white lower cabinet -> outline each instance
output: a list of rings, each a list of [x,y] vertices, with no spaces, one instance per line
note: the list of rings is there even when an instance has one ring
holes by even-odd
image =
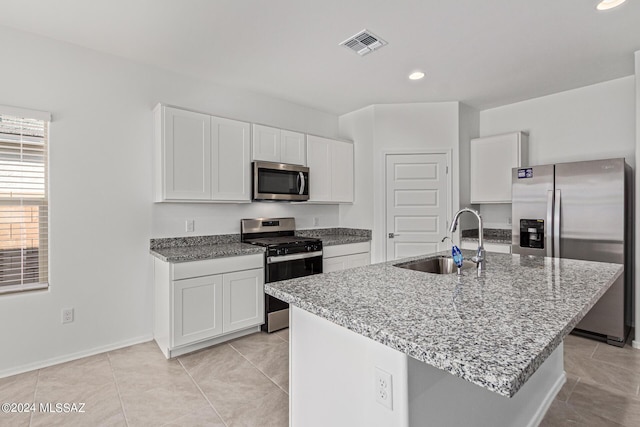
[[[323,273],[348,269],[370,264],[370,242],[362,242],[356,243],[323,247]]]
[[[223,283],[222,275],[215,275],[175,281],[173,287],[173,312],[174,316],[173,345],[178,346],[217,336],[223,334],[223,323],[222,319],[223,307]]]
[[[264,274],[262,253],[244,256],[232,257],[173,264],[154,258],[155,292],[154,338],[167,358],[173,357],[244,335],[258,331],[264,322]]]
[[[242,271],[224,274],[222,278],[222,297],[223,303],[222,330],[226,333],[235,331],[264,323],[264,292],[263,288],[264,280],[264,274],[262,269]]]

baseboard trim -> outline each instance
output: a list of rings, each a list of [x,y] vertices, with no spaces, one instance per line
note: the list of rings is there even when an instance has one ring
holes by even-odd
[[[562,375],[559,377],[557,379],[541,403],[536,412],[530,421],[527,427],[537,427],[541,423],[545,416],[549,408],[565,383],[566,383],[566,373],[563,371]]]
[[[36,362],[18,366],[0,371],[0,378],[3,378],[32,371],[67,362],[115,350],[133,345],[139,344],[153,340],[153,335],[150,334],[111,344],[81,351]]]

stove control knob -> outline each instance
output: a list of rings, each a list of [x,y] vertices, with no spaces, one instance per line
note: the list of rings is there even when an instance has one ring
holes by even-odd
[[[288,254],[289,251],[288,248],[283,248],[283,254]]]

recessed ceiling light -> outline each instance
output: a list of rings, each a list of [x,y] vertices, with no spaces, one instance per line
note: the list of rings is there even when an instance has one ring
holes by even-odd
[[[601,11],[611,9],[616,7],[620,5],[626,1],[627,0],[603,0],[597,5],[596,9]]]
[[[422,79],[425,75],[425,73],[420,71],[415,71],[409,75],[409,79],[414,80],[418,80]]]

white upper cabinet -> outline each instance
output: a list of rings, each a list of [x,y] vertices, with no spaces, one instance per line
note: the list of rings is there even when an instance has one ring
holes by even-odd
[[[158,104],[154,112],[155,128],[154,168],[155,182],[154,201],[159,202],[250,202],[250,127],[249,123],[221,118]]]
[[[354,196],[354,157],[353,144],[339,141],[333,141],[332,148],[332,200],[339,202],[353,202]]]
[[[353,144],[348,142],[340,141],[311,135],[307,135],[307,165],[309,169],[309,178],[310,202],[335,203],[352,203],[354,196],[354,163]]]
[[[290,131],[257,124],[253,124],[252,159],[255,160],[302,165],[306,165],[305,141],[303,133]]]
[[[528,161],[528,136],[521,132],[515,132],[494,136],[472,139],[470,143],[470,193],[471,203],[511,203],[512,168],[526,166]]]
[[[331,176],[332,148],[332,141],[328,139],[309,135],[307,137],[307,165],[309,168],[309,181],[310,201],[332,201],[332,181]]]
[[[280,155],[281,151],[280,142],[280,138],[281,130],[263,125],[253,124],[252,151],[252,159],[256,160],[274,162],[280,162]]]
[[[250,201],[251,197],[250,144],[250,127],[249,123],[217,117],[211,117],[212,173],[212,200],[221,201]]]
[[[160,121],[164,124],[157,127],[156,138],[160,136],[157,149],[161,150],[159,159],[164,161],[159,165],[159,170],[163,172],[161,180],[162,199],[175,199],[206,200],[211,198],[211,131],[210,116],[198,113],[167,107],[157,110],[156,114],[161,114]]]
[[[282,163],[296,164],[306,166],[306,152],[305,135],[302,133],[285,130],[281,130],[281,159]]]

